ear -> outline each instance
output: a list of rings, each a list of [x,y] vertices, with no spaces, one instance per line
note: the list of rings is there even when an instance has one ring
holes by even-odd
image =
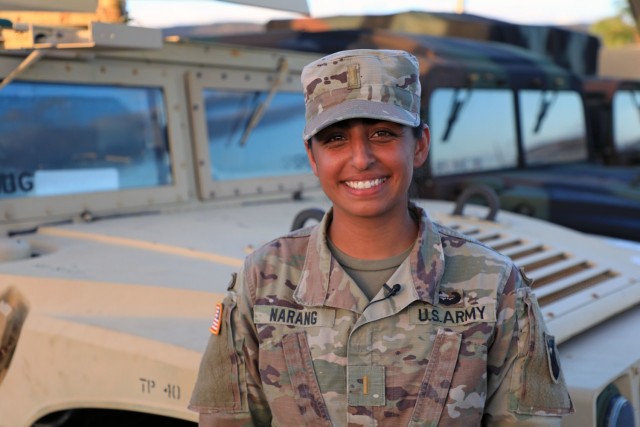
[[[426,160],[429,152],[430,144],[430,132],[429,128],[425,123],[423,132],[421,135],[421,137],[416,140],[414,156],[413,164],[414,168],[418,168],[422,166]]]
[[[304,142],[305,147],[308,159],[311,167],[315,176],[318,176],[317,165],[312,149],[312,139],[308,139],[310,140]]]

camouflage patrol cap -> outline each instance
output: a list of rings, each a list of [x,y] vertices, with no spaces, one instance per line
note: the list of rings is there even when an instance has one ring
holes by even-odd
[[[413,55],[401,50],[388,50],[358,49],[342,51],[321,58],[305,66],[301,75],[306,107],[306,124],[303,134],[304,142],[327,126],[340,121],[353,118],[368,118],[390,121],[413,127],[420,123],[420,100],[421,90],[418,61]]]

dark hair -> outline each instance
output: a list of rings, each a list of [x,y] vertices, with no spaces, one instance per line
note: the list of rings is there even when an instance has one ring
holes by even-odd
[[[417,139],[421,137],[423,133],[425,124],[423,124],[425,123],[421,120],[419,124],[416,126],[412,128],[412,134],[415,139]]]

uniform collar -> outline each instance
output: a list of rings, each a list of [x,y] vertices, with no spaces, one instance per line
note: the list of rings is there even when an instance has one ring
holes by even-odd
[[[327,230],[332,217],[332,210],[328,210],[321,222],[313,230],[310,235],[305,261],[300,280],[294,294],[294,299],[303,306],[324,306],[345,309],[362,313],[370,302],[333,257],[327,245]],[[397,306],[405,306],[416,300],[427,302],[433,304],[444,269],[444,253],[439,233],[424,210],[410,203],[409,208],[419,221],[418,238],[410,254],[390,279],[389,284],[399,283],[404,288],[394,299]]]

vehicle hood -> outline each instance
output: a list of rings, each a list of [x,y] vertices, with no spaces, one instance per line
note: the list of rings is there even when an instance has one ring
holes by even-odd
[[[18,287],[30,309],[29,317],[55,318],[142,337],[200,352],[204,350],[215,304],[223,299],[233,274],[241,268],[245,256],[256,248],[289,230],[296,212],[309,207],[329,206],[323,198],[297,202],[260,203],[253,206],[241,205],[101,220],[93,222],[40,227],[35,233],[19,238],[29,244],[33,255],[29,258],[0,263],[1,291],[8,287]]]

